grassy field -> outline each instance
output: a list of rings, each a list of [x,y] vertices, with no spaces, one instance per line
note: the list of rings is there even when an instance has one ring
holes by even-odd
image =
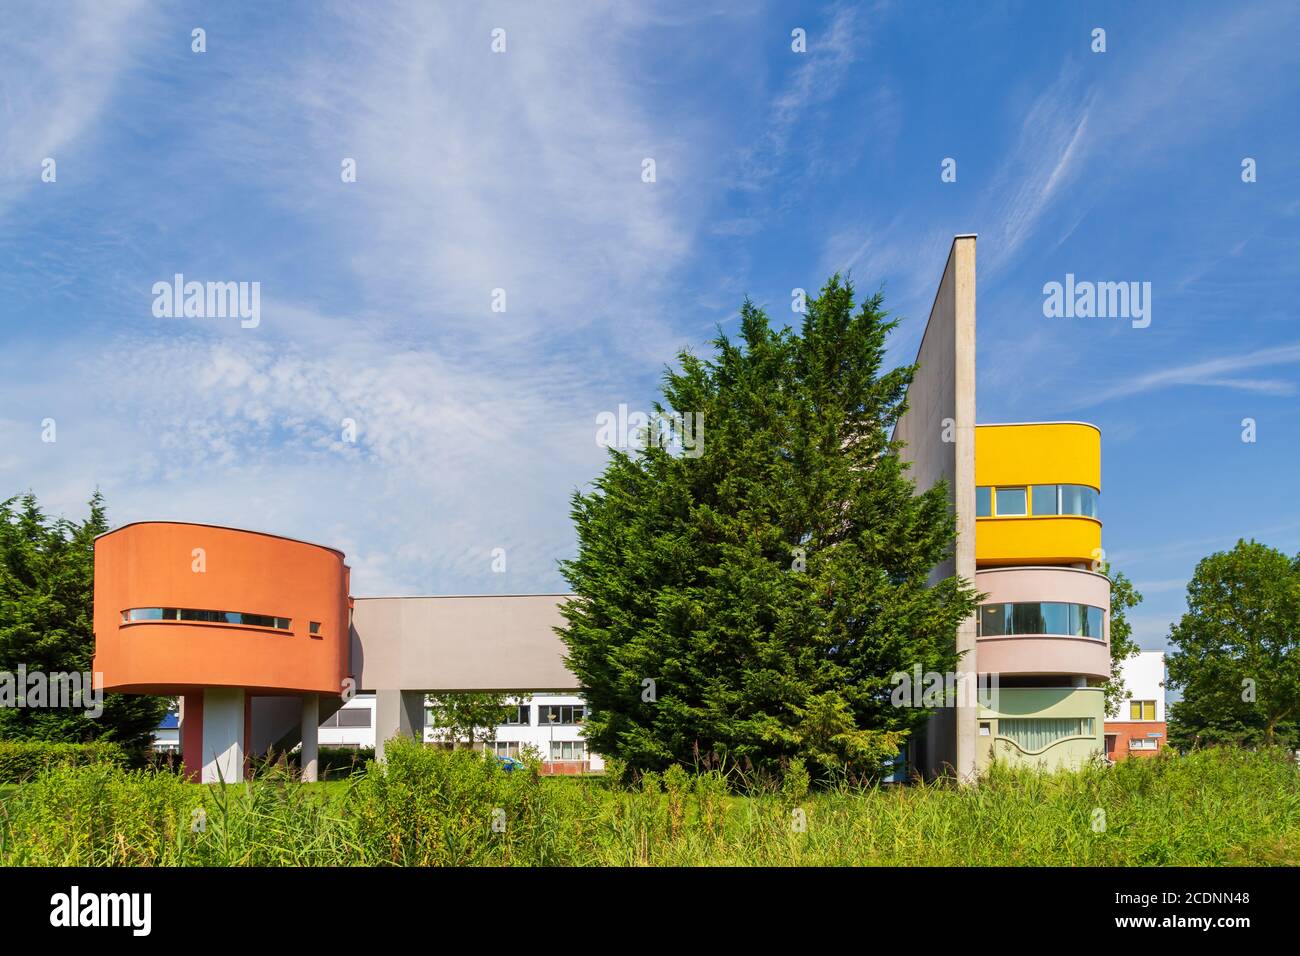
[[[974,788],[935,785],[736,797],[718,777],[673,773],[654,778],[644,790],[621,790],[602,780],[547,779],[525,772],[509,773],[471,753],[393,746],[387,767],[344,781],[305,786],[274,775],[246,784],[212,788],[189,784],[170,774],[91,767],[56,769],[0,795],[0,863],[11,865],[1174,865],[1300,865],[1300,768],[1280,755],[1219,750],[1056,774],[996,771]]]

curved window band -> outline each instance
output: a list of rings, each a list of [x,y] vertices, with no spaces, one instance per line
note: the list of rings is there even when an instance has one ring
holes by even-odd
[[[982,605],[979,609],[977,624],[977,637],[990,637],[1030,635],[1055,635],[1104,639],[1104,612],[1102,608],[1080,604],[1052,602],[1020,602]]]
[[[291,630],[291,619],[268,615],[183,608],[135,608],[124,610],[122,616],[123,624],[144,621],[177,621],[195,623],[216,623],[258,627],[284,631]]]
[[[1011,517],[1080,516],[1099,519],[1099,492],[1090,486],[1066,484],[1040,485],[980,486],[976,488],[976,517]]]

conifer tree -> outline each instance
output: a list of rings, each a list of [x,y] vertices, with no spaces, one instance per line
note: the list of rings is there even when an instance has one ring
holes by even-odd
[[[710,360],[683,351],[679,369],[666,371],[656,416],[701,415],[702,454],[693,458],[651,440],[632,452],[614,449],[591,491],[572,497],[579,553],[561,567],[576,596],[563,607],[568,664],[584,685],[590,709],[584,732],[593,750],[618,759],[631,771],[695,763],[702,756],[773,772],[798,756],[819,776],[840,772],[873,775],[931,713],[890,704],[896,672],[955,670],[955,630],[976,608],[971,584],[953,577],[930,584],[930,571],[951,553],[956,529],[945,485],[916,490],[891,436],[916,366],[882,371],[886,339],[897,323],[886,316],[880,293],[856,305],[853,285],[837,275],[809,302],[800,329],[774,328],[765,312],[747,300],[741,309],[738,341],[718,332]]]
[[[89,502],[89,514],[83,522],[46,517],[33,493],[0,502],[0,671],[16,676],[21,666],[28,673],[86,673],[92,670],[94,651],[93,616],[93,564],[94,538],[108,530],[103,498],[97,491]],[[135,695],[105,694],[101,715],[91,718],[84,707],[0,706],[0,739],[38,739],[81,743],[99,739],[117,742],[129,750],[143,750],[167,708],[168,699]]]

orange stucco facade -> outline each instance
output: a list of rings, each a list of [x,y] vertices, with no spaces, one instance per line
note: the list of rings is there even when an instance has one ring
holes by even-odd
[[[102,673],[105,690],[173,696],[210,687],[242,688],[254,693],[340,693],[349,670],[349,571],[341,551],[272,535],[207,525],[172,522],[144,522],[128,525],[101,536],[96,542],[94,588],[95,671]],[[181,620],[126,620],[130,609],[182,608],[269,616],[287,623],[277,627]]]

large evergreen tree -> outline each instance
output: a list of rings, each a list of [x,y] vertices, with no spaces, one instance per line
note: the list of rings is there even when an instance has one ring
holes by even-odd
[[[835,275],[808,306],[800,331],[772,328],[765,312],[745,301],[737,343],[719,332],[711,361],[683,352],[680,370],[666,372],[657,415],[702,414],[703,455],[677,455],[653,442],[629,454],[614,449],[592,492],[573,497],[579,555],[561,566],[577,597],[563,607],[568,664],[584,685],[590,710],[584,731],[594,750],[620,759],[632,770],[694,762],[702,755],[770,771],[798,756],[819,772],[875,773],[930,712],[891,706],[892,675],[913,670],[947,672],[956,668],[955,628],[975,610],[975,595],[969,583],[952,577],[928,587],[930,571],[951,553],[956,528],[943,484],[917,492],[891,439],[915,366],[881,372],[887,336],[896,325],[882,309],[880,293],[855,306],[853,286]]]
[[[1169,686],[1182,690],[1183,699],[1170,707],[1170,742],[1182,749],[1215,742],[1249,746],[1280,744],[1300,749],[1300,555],[1292,557],[1254,541],[1239,541],[1232,550],[1210,555],[1199,562],[1188,586],[1187,611],[1173,627],[1168,641],[1173,651],[1167,658]]]
[[[89,517],[79,523],[64,518],[52,519],[43,514],[33,493],[0,502],[0,670],[16,675],[21,664],[29,672],[62,673],[91,671],[94,651],[93,620],[93,538],[108,530],[102,498],[97,492],[89,502]],[[144,748],[167,707],[167,699],[132,695],[106,694],[101,715],[91,719],[82,707],[0,707],[0,739],[39,739],[76,742],[102,739],[117,742],[129,749]]]

